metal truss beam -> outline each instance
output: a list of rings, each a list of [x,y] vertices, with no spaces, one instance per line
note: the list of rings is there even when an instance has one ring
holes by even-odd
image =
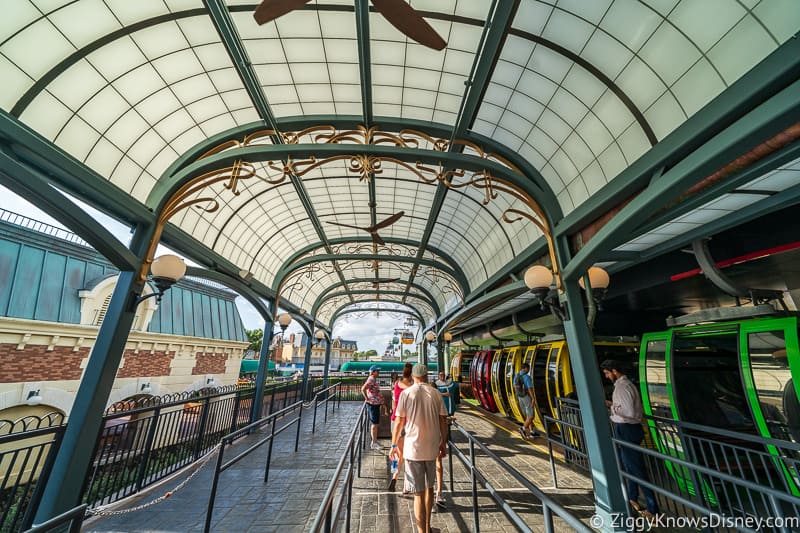
[[[437,317],[440,313],[440,309],[434,300],[430,300],[422,295],[414,294],[410,294],[406,291],[393,291],[389,290],[385,291],[363,290],[352,290],[348,291],[333,292],[324,297],[319,298],[315,303],[312,311],[312,315],[317,313],[319,309],[325,302],[330,300],[339,296],[354,295],[376,295],[376,297],[391,296],[409,296],[420,300],[430,305]]]
[[[316,314],[313,310],[318,308],[324,298],[331,292],[342,286],[341,284],[333,284],[320,293],[312,306],[312,314],[312,315]],[[435,297],[424,287],[415,283],[412,287],[422,293],[422,296],[416,295],[417,296],[435,303],[436,301]],[[353,284],[362,283],[370,283],[374,282],[374,278],[357,278],[353,279],[349,279],[348,282]],[[384,292],[376,291],[370,291],[370,293],[376,293],[385,294]],[[441,314],[437,304],[436,309],[437,314]],[[401,280],[396,283],[403,283],[403,281]]]

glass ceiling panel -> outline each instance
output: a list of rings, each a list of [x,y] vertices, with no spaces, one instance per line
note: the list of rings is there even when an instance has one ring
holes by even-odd
[[[426,21],[449,43],[443,51],[435,51],[411,41],[392,26],[384,17],[377,13],[370,13],[371,61],[373,88],[374,112],[375,116],[390,116],[453,124],[456,120],[464,90],[464,84],[473,65],[483,26],[449,22],[430,18]],[[417,9],[450,14],[470,13],[466,15],[481,20],[487,19],[490,2],[486,0],[432,1],[410,2]]]
[[[163,4],[153,2],[144,8],[125,2],[108,3],[86,0],[73,3],[39,17],[32,25],[8,36],[0,45],[0,74],[14,81],[22,73],[30,82],[11,86],[16,90],[4,91],[3,108],[11,109],[37,79],[63,64],[64,70],[32,100],[19,117],[44,136],[139,200],[144,200],[160,174],[181,153],[210,135],[257,118],[215,29],[207,16],[187,17],[152,25],[112,40],[82,58],[67,61],[67,56],[128,24],[170,12]],[[22,1],[14,3],[23,13],[34,9],[31,4]],[[202,7],[200,2],[181,2],[176,7]]]
[[[731,0],[669,2],[669,8],[658,2],[632,2],[628,0],[561,3],[542,0],[523,0],[512,25],[517,34],[509,36],[489,85],[474,128],[522,154],[540,170],[557,195],[565,214],[581,204],[651,146],[643,131],[628,108],[591,69],[596,69],[627,95],[660,140],[794,34],[800,25],[800,3],[760,2],[750,10]],[[527,38],[530,34],[543,38],[581,57],[584,65]]]
[[[232,17],[275,117],[316,114],[361,114],[362,110],[355,18],[352,11],[339,12],[333,11],[297,10],[259,27],[250,12],[234,12]]]

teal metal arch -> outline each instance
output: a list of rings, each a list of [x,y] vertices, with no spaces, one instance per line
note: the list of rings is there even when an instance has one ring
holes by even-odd
[[[420,324],[424,324],[425,320],[422,314],[411,306],[410,305],[394,299],[388,299],[384,300],[376,301],[372,303],[392,303],[402,305],[409,307],[409,310],[405,310],[406,314],[408,314],[419,320]],[[362,301],[358,302],[351,302],[338,307],[331,316],[330,326],[332,331],[335,323],[342,314],[348,314],[344,312],[347,308],[357,304],[370,303],[369,301]],[[356,308],[351,311],[356,312],[373,309],[377,312],[401,312],[404,310],[396,309],[366,308]]]
[[[331,325],[335,324],[335,321],[342,317],[343,315],[361,312],[392,313],[397,313],[407,315],[423,322],[422,318],[416,313],[409,310],[403,309],[367,308],[356,308],[352,309],[345,309],[338,312],[339,313],[332,318]]]
[[[324,247],[324,243],[318,242],[305,246],[290,256],[284,263],[281,268],[287,267],[295,261],[310,252]],[[329,239],[329,244],[334,245],[352,243],[372,243],[371,237],[344,237],[340,238]],[[426,250],[438,255],[447,261],[451,267],[455,267],[458,263],[448,254],[437,247],[427,245]],[[383,237],[384,241],[389,244],[396,244],[419,247],[419,241],[408,239],[389,237]]]
[[[314,315],[325,302],[340,296],[367,295],[393,296],[410,297],[417,298],[431,306],[432,309],[437,317],[441,315],[441,310],[434,300],[432,301],[421,295],[409,294],[405,291],[383,291],[377,292],[374,290],[350,290],[346,291],[340,291],[332,293],[318,299],[312,312]]]
[[[321,299],[325,297],[327,294],[336,289],[345,286],[342,282],[338,282],[331,285],[324,290],[317,298],[312,309],[316,309],[321,303]],[[422,292],[427,299],[435,302],[436,300],[430,292],[422,286],[412,282],[412,287]],[[348,279],[346,283],[370,283],[375,282],[375,278],[358,278],[354,279]],[[406,280],[400,280],[396,283],[407,284]],[[405,293],[413,296],[415,295],[412,293]],[[312,310],[312,316],[314,313]],[[441,314],[438,311],[437,314]]]
[[[335,254],[331,255],[325,254],[303,258],[298,260],[287,268],[279,271],[276,275],[273,285],[273,289],[277,292],[280,288],[283,281],[294,271],[305,266],[318,262],[358,260],[367,262],[372,261],[401,262],[429,266],[441,271],[452,277],[458,284],[463,294],[469,294],[469,284],[461,270],[455,270],[444,264],[437,261],[422,258],[418,259],[414,257],[386,255],[360,254]]]
[[[483,135],[465,132],[462,139],[480,145],[486,153],[493,153],[505,159],[519,169],[522,175],[516,174],[512,182],[534,198],[552,223],[564,215],[554,192],[539,171],[517,153],[505,146]],[[163,198],[163,192],[156,192],[158,188],[171,188],[165,182],[173,178],[185,175],[186,169],[192,167],[199,157],[210,150],[230,141],[240,141],[248,135],[265,129],[264,122],[256,122],[232,128],[211,137],[189,149],[167,168],[148,199],[147,204],[152,206]],[[364,123],[360,116],[319,115],[308,117],[286,117],[275,121],[282,132],[304,129],[321,125],[330,125],[339,129],[355,129]],[[454,134],[451,126],[395,117],[378,117],[375,122],[385,131],[398,132],[411,129],[436,137],[447,139]],[[452,152],[441,152],[383,146],[397,150],[409,150],[439,154],[440,158],[426,158],[422,161],[432,165],[441,160],[445,167],[477,171],[484,167],[471,165],[463,166],[458,162],[459,158],[489,162],[478,157]],[[294,145],[260,145],[276,152],[264,159],[283,159],[279,149],[301,146],[332,146],[324,144]],[[364,150],[373,145],[346,144],[333,146],[346,147],[347,153],[368,153]],[[403,158],[394,153],[393,157],[406,161],[416,161],[417,156]],[[495,163],[499,167],[509,172],[513,171]],[[503,174],[492,173],[496,176],[506,178]],[[319,153],[306,155],[323,155]]]

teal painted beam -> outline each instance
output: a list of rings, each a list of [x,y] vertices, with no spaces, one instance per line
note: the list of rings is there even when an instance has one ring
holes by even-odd
[[[7,152],[6,147],[0,146],[0,182],[10,190],[26,199],[60,222],[88,243],[120,270],[133,270],[140,263],[133,253],[102,225],[68,198],[50,186],[47,180],[35,169],[16,159],[14,155]]]
[[[800,112],[800,81],[796,81],[742,117],[667,171],[664,175],[631,201],[582,248],[566,265],[562,265],[562,278],[567,279],[578,279],[599,258],[629,237],[636,228],[645,222],[655,212],[665,207],[689,188],[754,147],[784,130],[796,122]]]
[[[256,384],[250,419],[251,424],[262,418],[262,408],[265,384],[268,368],[270,347],[273,336],[273,322],[272,317],[270,314],[265,320],[259,357],[259,362],[256,375]]]
[[[332,284],[319,294],[312,307],[312,314],[315,314],[313,310],[321,304],[321,299],[326,297],[331,292],[342,286],[341,284]],[[413,288],[421,292],[424,298],[432,302],[436,302],[436,298],[424,287],[418,284],[414,284]],[[374,278],[355,278],[348,280],[348,283],[370,283],[374,282]],[[401,279],[398,283],[402,283]],[[436,314],[439,314],[438,309]]]
[[[276,121],[249,57],[236,28],[231,18],[229,9],[222,0],[203,0],[212,21],[228,53],[250,99],[259,115],[268,127],[275,129],[277,125]],[[278,136],[274,136],[273,142],[283,142]]]
[[[373,110],[372,87],[369,19],[369,5],[368,0],[356,0],[355,5],[356,28],[357,36],[361,90],[363,122],[369,129],[373,122]]]
[[[384,291],[368,290],[350,290],[348,291],[341,291],[330,293],[326,296],[320,298],[316,301],[312,310],[312,315],[316,313],[325,302],[330,300],[339,296],[354,295],[352,296],[363,295],[373,295],[381,297],[386,296],[408,296],[419,299],[429,305],[437,316],[440,312],[439,308],[434,299],[430,300],[423,295],[409,294],[405,291],[392,291],[388,290]]]
[[[528,289],[522,280],[506,284],[475,299],[461,308],[452,313],[441,318],[441,324],[440,331],[446,331],[458,323],[469,318],[479,312],[485,310],[489,303],[501,299],[505,299],[513,297]]]
[[[560,221],[555,229],[558,235],[567,235],[579,230],[647,185],[654,172],[661,167],[670,168],[747,113],[800,77],[800,39],[794,38],[787,41],[723,92],[638,159],[632,163],[615,178]]]
[[[370,312],[401,313],[416,318],[420,324],[425,324],[425,319],[421,314],[412,308],[408,310],[398,309],[365,308],[346,309],[356,304],[352,303],[348,303],[337,308],[331,316],[330,325],[332,329],[337,320],[342,316],[346,314],[350,314],[360,312]],[[400,301],[388,299],[384,302],[395,303],[403,305],[407,305]]]
[[[34,523],[41,523],[73,508],[79,504],[88,470],[92,463],[97,439],[103,424],[102,418],[121,360],[136,312],[137,298],[142,293],[143,283],[136,271],[124,271],[120,274],[80,383],[60,446],[42,494],[42,498],[35,515]],[[133,237],[132,250],[138,257],[144,257],[154,230],[150,227],[138,227]]]
[[[324,243],[318,242],[305,246],[293,254],[282,264],[281,269],[290,265],[299,258],[313,251],[324,247]],[[350,243],[372,243],[372,237],[342,237],[340,238],[334,238],[329,240],[329,244],[333,246]],[[428,245],[427,250],[445,260],[451,267],[455,268],[459,264],[454,258],[439,248]],[[397,244],[415,247],[419,247],[420,243],[416,240],[407,239],[392,237],[382,237],[387,244]]]
[[[364,254],[338,254],[328,255],[326,254],[307,257],[300,259],[286,269],[278,272],[274,281],[273,290],[277,291],[281,283],[291,272],[310,264],[321,262],[340,260],[340,261],[359,260],[369,262],[376,260],[381,261],[409,263],[422,265],[435,268],[451,276],[458,284],[463,293],[468,292],[469,286],[467,281],[462,272],[440,262],[424,258],[420,258],[403,256]]]
[[[564,331],[569,351],[574,380],[582,415],[588,455],[593,483],[595,503],[595,513],[604,519],[601,523],[612,524],[612,515],[619,513],[627,513],[627,502],[622,487],[622,480],[617,464],[617,458],[612,439],[602,380],[593,343],[593,335],[589,328],[583,305],[582,292],[576,280],[567,279],[562,282],[563,294],[559,297],[565,309],[567,318],[564,322]],[[557,260],[562,264],[567,264],[570,258],[570,251],[567,237],[559,237],[555,243]]]

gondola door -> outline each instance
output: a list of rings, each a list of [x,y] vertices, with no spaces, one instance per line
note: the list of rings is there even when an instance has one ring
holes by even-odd
[[[762,437],[794,443],[800,442],[800,400],[796,384],[800,382],[800,350],[796,317],[761,319],[742,322],[740,332],[740,348],[742,369],[748,400],[758,432]],[[780,458],[785,453],[793,453],[785,449],[779,450],[776,446],[768,445],[767,449],[774,457],[775,465],[783,475],[781,482],[776,488],[790,490],[796,497],[799,493],[800,473],[797,469],[797,455],[787,462]]]
[[[534,402],[534,424],[536,428],[543,432],[545,431],[544,416],[550,414],[549,402],[547,389],[548,371],[548,360],[551,350],[558,350],[564,341],[551,344],[545,344],[537,345],[530,362],[533,388]],[[551,426],[551,432],[554,431],[555,426]]]

